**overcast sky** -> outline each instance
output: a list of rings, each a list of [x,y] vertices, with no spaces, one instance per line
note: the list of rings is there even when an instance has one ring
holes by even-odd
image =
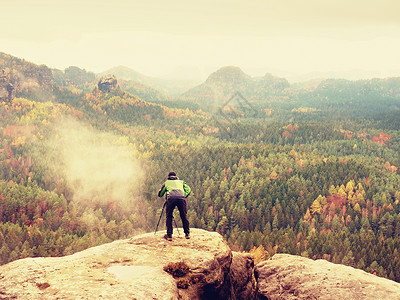
[[[163,76],[168,74],[189,77],[205,76],[223,66],[230,65],[239,66],[250,75],[257,76],[268,72],[281,76],[291,76],[316,72],[334,72],[344,74],[360,74],[366,77],[400,76],[400,0],[394,0],[228,0],[204,0],[200,1],[180,0],[107,0],[34,0],[0,0],[1,7],[0,30],[0,51],[38,63],[61,69],[74,65],[95,72],[101,72],[116,65],[125,65],[149,76]]]

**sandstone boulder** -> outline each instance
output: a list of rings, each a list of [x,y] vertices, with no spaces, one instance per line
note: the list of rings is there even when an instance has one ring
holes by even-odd
[[[183,233],[179,236],[175,233],[172,243],[163,239],[164,232],[143,234],[129,239],[117,241],[88,249],[70,256],[49,258],[28,258],[15,261],[0,267],[0,299],[157,299],[207,299],[214,298],[219,294],[230,267],[233,254],[222,236],[217,233],[192,228],[190,241],[185,239]],[[187,273],[175,278],[164,270],[169,266],[180,262],[187,267]]]
[[[117,88],[117,80],[115,76],[111,75],[108,75],[104,77],[98,82],[98,87],[100,91],[107,93]]]
[[[242,300],[248,300],[257,299],[256,288],[257,285],[254,274],[254,257],[247,253],[243,253],[233,252],[232,262],[231,265],[230,270],[224,284],[224,286],[219,296],[220,299]]]
[[[276,254],[272,258],[257,265],[255,269],[255,273],[258,284],[258,292],[261,299],[277,300],[278,299],[312,299],[327,300],[335,299],[358,300],[366,299],[377,300],[377,299],[384,300],[400,299],[400,284],[347,266],[331,263],[325,260],[313,260],[302,257],[284,254]]]

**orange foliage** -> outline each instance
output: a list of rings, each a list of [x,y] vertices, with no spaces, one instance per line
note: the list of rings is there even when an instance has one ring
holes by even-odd
[[[282,134],[282,138],[291,138],[292,136],[292,134],[287,130],[285,130]]]
[[[346,208],[347,202],[347,196],[342,194],[334,194],[326,197],[327,203],[323,206],[322,211],[323,215],[325,215],[329,214],[329,208],[331,207],[332,203],[336,209],[340,207],[341,211],[340,215],[345,215],[347,211],[347,206]],[[331,219],[336,214],[336,210],[331,217],[330,215]],[[329,224],[331,220],[330,218],[329,222]]]
[[[289,131],[294,132],[292,131],[297,131],[298,129],[299,128],[295,125],[294,127],[292,124],[290,124],[286,127]]]
[[[72,116],[76,118],[81,119],[83,118],[84,114],[83,112],[75,109],[71,107]]]
[[[302,159],[297,160],[296,162],[299,166],[304,167],[305,165],[305,161]]]
[[[272,171],[269,176],[270,179],[273,180],[277,179],[278,175],[275,171]]]
[[[380,145],[385,145],[385,142],[391,139],[391,135],[389,134],[383,133],[385,132],[381,132],[380,131],[379,136],[374,136],[372,137],[372,141],[378,143]]]
[[[37,127],[38,126],[30,124],[32,125],[8,125],[4,128],[2,133],[3,135],[3,137],[7,137],[16,138],[21,136],[25,136],[28,137],[32,136],[34,131],[35,131]]]
[[[387,161],[384,165],[385,169],[390,172],[396,173],[398,169],[398,167],[397,167],[393,165],[392,165]]]
[[[254,167],[255,163],[254,165],[254,161],[251,161],[247,162],[248,169],[249,167],[250,169]]]
[[[108,205],[108,210],[112,210],[113,209],[115,205],[115,201],[111,199],[110,198]]]
[[[353,135],[353,132],[349,130],[347,130],[339,129],[339,132],[343,134],[345,138],[350,139],[352,139]]]
[[[365,132],[359,133],[358,132],[358,137],[361,138],[361,137],[366,138],[368,134],[364,131]]]

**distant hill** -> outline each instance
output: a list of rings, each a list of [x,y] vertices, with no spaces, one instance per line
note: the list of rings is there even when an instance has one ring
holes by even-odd
[[[154,87],[154,83],[155,79],[142,74],[134,70],[124,66],[117,66],[119,67],[114,67],[98,75],[105,76],[109,74],[113,75],[118,78],[118,83],[122,89],[123,89],[134,95],[138,96],[144,100],[154,102],[163,101],[168,98],[165,93],[161,92],[162,89],[158,89]]]
[[[61,103],[77,105],[80,101],[81,96],[93,90],[101,77],[91,72],[76,66],[72,66],[68,67],[64,70],[52,69],[44,65],[39,65],[11,55],[0,52],[0,101],[10,101],[15,97],[21,97],[38,101],[56,101]],[[131,69],[122,66],[111,69],[103,74],[115,74],[118,80],[118,85],[124,90],[135,96],[147,101],[160,103],[171,99],[165,94],[145,83],[147,82],[156,82],[157,80],[138,73]],[[175,107],[180,107],[179,105],[170,101],[170,106]],[[188,86],[184,85],[179,89],[179,93]],[[176,86],[180,83],[171,83],[170,86]],[[188,106],[180,105],[185,108]],[[163,83],[167,84],[168,80]]]
[[[44,65],[40,65],[0,52],[0,100],[9,101],[15,97],[21,97],[38,101],[54,101],[67,104],[79,105],[81,96],[93,90],[101,74],[113,74],[118,80],[119,86],[124,90],[144,100],[159,103],[174,108],[212,110],[224,103],[237,93],[262,110],[267,109],[269,113],[273,111],[301,111],[313,111],[317,110],[328,113],[333,109],[339,109],[346,114],[365,112],[400,110],[400,77],[366,79],[354,81],[343,79],[323,79],[300,83],[290,85],[287,79],[274,76],[268,73],[261,77],[253,77],[243,72],[239,67],[231,66],[224,67],[214,72],[202,83],[197,85],[192,81],[169,80],[150,77],[123,66],[116,67],[96,76],[93,72],[87,71],[76,66],[69,67],[64,70],[51,69]]]
[[[389,73],[383,74],[383,72],[372,71],[364,70],[352,70],[348,71],[338,72],[333,71],[317,72],[311,72],[303,74],[293,74],[286,77],[291,83],[301,83],[306,81],[331,78],[332,79],[346,79],[351,81],[366,80],[373,78],[377,78],[396,77],[400,72],[400,70],[395,71],[395,70]]]
[[[39,99],[45,97],[51,97],[51,91],[53,84],[53,79],[52,71],[46,65],[38,65],[28,61],[0,52],[0,73],[2,76],[3,85],[12,85],[13,95],[18,96],[25,96],[29,95],[31,99]]]
[[[341,110],[342,114],[355,115],[361,114],[367,112],[372,113],[381,112],[398,111],[400,108],[400,77],[373,79],[352,81],[344,79],[327,79],[323,80],[316,86],[305,88],[293,89],[291,93],[293,101],[298,106],[311,107],[328,112],[337,109]]]
[[[80,94],[78,92],[92,90],[96,82],[96,78],[95,74],[75,66],[71,66],[63,70],[51,69],[45,65],[39,65],[11,55],[0,52],[0,98],[5,99],[5,88],[12,88],[12,97],[22,97],[38,101],[46,101],[55,100],[60,101],[60,98],[72,98],[71,94],[66,92],[66,88],[73,89],[75,94]]]
[[[56,69],[52,69],[55,84],[60,87],[64,87],[71,84],[75,86],[79,86],[92,83],[96,80],[96,76],[93,72],[87,71],[76,66],[70,66],[63,71]]]
[[[117,66],[103,72],[99,74],[98,75],[102,77],[107,75],[110,74],[115,76],[118,78],[127,80],[131,80],[144,84],[146,84],[152,81],[153,79],[134,70],[124,66]]]
[[[321,96],[339,99],[350,100],[357,98],[378,98],[376,97],[396,98],[400,98],[400,77],[394,77],[382,79],[377,78],[373,79],[352,81],[343,79],[328,79],[321,82],[315,90],[314,92]]]
[[[151,87],[141,83],[137,81],[121,79],[117,80],[121,88],[132,94],[137,96],[144,100],[154,102],[158,102],[167,100],[168,98],[166,95],[155,89]]]
[[[289,83],[286,79],[267,74],[262,77],[252,77],[243,72],[240,68],[233,66],[227,66],[220,69],[210,75],[205,82],[189,90],[183,94],[183,97],[187,99],[196,99],[200,101],[209,101],[219,103],[223,102],[230,98],[234,93],[239,92],[246,98],[250,100],[260,100],[267,99],[274,95],[281,94],[283,90],[290,87]]]
[[[195,86],[199,82],[190,80],[177,80],[161,79],[147,76],[140,73],[134,70],[124,66],[116,66],[97,75],[103,77],[108,74],[114,75],[118,78],[137,82],[145,86],[147,86],[169,96],[176,96],[181,94],[185,91]]]
[[[245,73],[240,68],[233,66],[227,66],[220,69],[210,75],[205,82],[189,90],[182,95],[182,99],[193,101],[203,106],[203,110],[212,110],[224,104],[236,94],[240,93],[244,98],[258,107],[275,110],[295,110],[306,107],[312,111],[316,109],[327,112],[334,108],[339,109],[348,114],[357,113],[361,111],[387,111],[400,109],[400,77],[351,81],[344,79],[324,79],[301,83],[290,84],[287,79],[274,76],[268,73],[262,77],[252,77]]]

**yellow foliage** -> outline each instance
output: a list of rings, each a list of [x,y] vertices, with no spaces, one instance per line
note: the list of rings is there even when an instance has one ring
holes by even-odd
[[[312,218],[311,215],[310,211],[308,208],[303,218],[305,222],[306,222],[310,223]]]
[[[305,113],[309,112],[313,112],[317,111],[317,109],[312,107],[301,107],[297,108],[293,108],[292,111],[293,112]]]
[[[345,188],[340,187],[337,193],[340,195],[346,195],[347,197],[346,191],[345,193]],[[342,186],[344,187],[343,184]]]
[[[321,212],[321,205],[318,199],[314,200],[314,201],[311,206],[311,213],[314,214],[318,213],[319,215]]]
[[[113,142],[114,145],[118,145],[125,146],[129,144],[129,137],[127,136],[122,136],[120,137]]]
[[[354,190],[355,184],[354,180],[350,180],[346,185],[345,190],[348,194],[349,192]]]
[[[254,259],[254,261],[255,265],[263,261],[267,258],[267,254],[268,254],[264,247],[261,245],[258,247],[253,247],[250,251],[249,253],[253,255]]]
[[[305,161],[303,159],[300,159],[296,162],[299,166],[304,167],[305,165]]]
[[[329,194],[332,195],[337,193],[337,188],[333,185],[331,185],[329,189]]]
[[[321,205],[322,206],[324,206],[327,202],[327,201],[326,197],[325,197],[321,195],[320,194],[317,198],[317,199]]]
[[[12,146],[16,146],[17,147],[21,145],[24,145],[26,141],[26,137],[24,136],[19,136],[14,139],[13,140],[11,144]]]
[[[293,159],[297,159],[298,155],[298,153],[293,149],[289,152],[289,156],[293,158]]]
[[[269,176],[269,177],[271,180],[275,180],[278,176],[278,174],[274,171],[272,171]]]

